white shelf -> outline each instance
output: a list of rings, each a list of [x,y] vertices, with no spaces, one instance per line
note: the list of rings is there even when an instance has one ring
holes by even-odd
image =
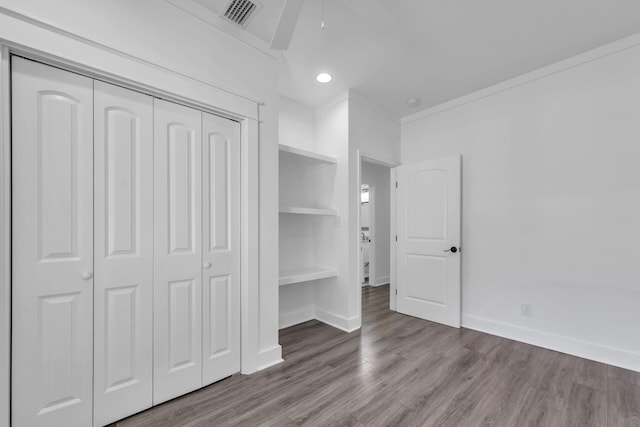
[[[280,286],[315,280],[334,277],[337,277],[337,271],[328,269],[313,267],[308,268],[304,268],[282,271],[280,272],[279,283]]]
[[[337,216],[337,211],[330,209],[310,208],[298,207],[280,207],[280,213],[295,214],[316,215],[333,216]]]
[[[298,156],[300,160],[306,164],[312,166],[317,166],[326,165],[337,164],[337,159],[333,157],[328,156],[293,147],[281,144],[280,143],[279,147],[280,153],[285,153],[289,155],[293,155]]]

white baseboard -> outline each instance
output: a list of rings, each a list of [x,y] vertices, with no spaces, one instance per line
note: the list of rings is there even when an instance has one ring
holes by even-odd
[[[334,314],[324,310],[316,308],[315,313],[315,317],[317,320],[336,328],[350,333],[360,328],[361,326],[361,320],[360,316],[349,318]]]
[[[279,317],[279,329],[283,329],[295,325],[311,320],[315,319],[315,308],[312,304],[311,306],[307,306],[292,312],[285,313],[281,313]]]
[[[265,350],[260,351],[258,354],[258,371],[265,369],[280,363],[284,361],[282,357],[282,348],[279,344],[273,347]]]
[[[353,332],[361,327],[361,318],[358,316],[352,318],[348,318],[311,306],[307,306],[295,311],[287,313],[282,313],[279,318],[279,328],[282,329],[315,319],[328,325],[347,332]]]
[[[640,372],[640,354],[626,350],[549,333],[477,317],[466,315],[462,316],[462,327],[522,342],[560,352]]]
[[[390,277],[388,274],[387,276],[377,277],[375,282],[373,286],[378,286],[385,285],[390,283]]]

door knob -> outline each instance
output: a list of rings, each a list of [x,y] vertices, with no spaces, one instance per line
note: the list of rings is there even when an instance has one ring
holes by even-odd
[[[453,246],[449,249],[442,250],[445,252],[449,252],[456,253],[458,250],[459,249],[454,246]]]
[[[204,268],[208,269],[211,268],[212,264],[209,262],[203,264]]]
[[[90,272],[84,272],[81,277],[82,277],[83,280],[90,280],[93,276],[94,275]]]

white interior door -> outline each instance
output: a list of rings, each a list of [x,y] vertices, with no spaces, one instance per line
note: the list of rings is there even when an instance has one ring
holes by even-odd
[[[203,113],[203,263],[203,384],[209,384],[240,371],[240,123],[210,114]]]
[[[456,327],[460,327],[460,251],[461,203],[461,156],[455,156],[436,160],[399,166],[396,171],[397,175],[397,235],[398,239],[396,252],[397,272],[397,308],[399,312]]]
[[[201,112],[196,110],[161,100],[154,101],[155,140],[154,155],[155,201],[154,235],[155,239],[154,282],[154,405],[198,388],[202,385],[202,165]]]
[[[12,424],[18,426],[86,426],[92,424],[93,293],[93,81],[88,78],[20,58],[14,57],[12,61],[12,216],[13,220],[12,263]]]
[[[95,80],[94,87],[94,150],[95,256],[94,363],[94,425],[104,425],[150,407],[152,403],[153,263],[153,103],[152,97]]]

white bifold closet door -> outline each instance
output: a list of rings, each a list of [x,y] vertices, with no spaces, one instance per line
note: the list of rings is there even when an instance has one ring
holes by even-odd
[[[12,420],[14,425],[75,426],[105,425],[240,371],[240,123],[24,59],[12,58],[13,169]]]
[[[237,122],[160,100],[155,101],[155,211],[154,336],[154,405],[224,378],[240,370],[240,126]]]
[[[152,406],[153,313],[153,100],[150,96],[98,81],[94,82],[94,213],[95,217],[94,240],[95,277],[94,282],[94,334],[94,426],[105,425]]]
[[[12,424],[16,426],[86,426],[92,424],[93,357],[93,81],[88,78],[23,59],[14,57],[12,61],[12,216],[13,220],[12,261]]]
[[[154,405],[198,388],[202,386],[202,162],[201,111],[161,100],[155,100],[154,106],[155,126],[154,168],[155,180],[155,218],[154,323]]]
[[[204,259],[203,292],[203,386],[226,377],[240,370],[240,126],[237,122],[203,112],[203,233],[203,255]]]

